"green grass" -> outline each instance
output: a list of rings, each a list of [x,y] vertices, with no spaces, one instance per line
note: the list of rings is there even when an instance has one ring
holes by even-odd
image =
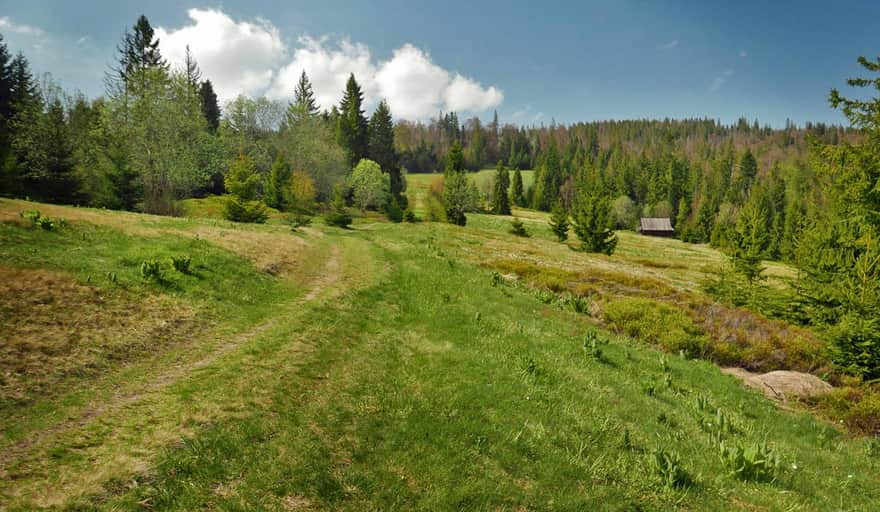
[[[442,177],[443,173],[414,173],[406,175],[407,185],[407,195],[415,202],[415,206],[420,208],[422,204],[422,199],[426,194],[432,182],[437,179]],[[470,179],[474,180],[480,190],[485,192],[491,190],[492,185],[495,173],[495,169],[484,169],[474,173],[467,173]],[[534,170],[525,170],[521,171],[523,179],[524,190],[528,190],[532,185],[534,181]]]
[[[40,504],[72,509],[368,510],[512,510],[516,509],[683,510],[870,510],[880,499],[877,458],[869,441],[851,438],[805,413],[786,412],[722,373],[712,364],[661,353],[644,341],[600,331],[592,346],[588,334],[596,329],[587,315],[540,302],[528,286],[500,282],[477,262],[519,253],[583,266],[582,254],[543,240],[537,229],[527,241],[507,234],[508,223],[477,216],[467,228],[425,223],[412,225],[359,221],[351,231],[321,227],[298,236],[338,255],[339,265],[324,267],[337,281],[324,283],[328,294],[304,302],[301,290],[261,273],[271,291],[253,295],[253,306],[228,307],[228,325],[238,324],[235,309],[251,307],[274,321],[213,362],[182,374],[151,393],[67,429],[53,430],[49,420],[31,430],[50,431],[39,445],[22,448],[2,469],[15,475],[0,482],[0,505],[25,510]],[[17,258],[7,265],[33,265],[70,271],[81,279],[103,265],[72,263],[59,256],[76,244],[76,230],[96,228],[73,223],[70,233],[39,234],[60,237],[51,242],[17,226],[3,225],[0,248]],[[90,253],[121,266],[127,281],[134,270],[122,264],[152,250],[168,255],[190,247],[187,230],[155,237],[103,234]],[[115,381],[125,389],[150,384],[170,365],[191,355],[171,351],[137,368],[125,368],[97,383],[93,401],[114,403],[121,392],[106,388]],[[723,446],[750,448],[765,442],[782,463],[764,482],[743,481],[725,461]],[[179,299],[220,308],[248,283],[217,277],[213,292],[181,277]],[[633,244],[621,261],[603,257],[594,261],[637,267],[630,258],[650,258]],[[649,267],[673,287],[682,269]],[[157,285],[132,282],[132,293],[168,293]],[[239,229],[267,230],[275,236],[294,236],[270,226]],[[660,459],[674,465],[674,470],[652,470]],[[330,262],[325,251],[307,257]],[[246,274],[254,271],[248,262],[238,263]]]

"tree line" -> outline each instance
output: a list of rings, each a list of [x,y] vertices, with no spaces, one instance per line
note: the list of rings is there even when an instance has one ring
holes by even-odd
[[[406,208],[405,180],[394,141],[394,124],[388,104],[382,101],[369,118],[365,116],[363,93],[353,74],[349,79],[341,103],[325,113],[318,110],[309,80],[304,71],[294,91],[294,101],[289,104],[239,96],[221,108],[211,80],[203,77],[195,56],[187,49],[184,65],[174,68],[162,57],[154,30],[145,16],[140,16],[118,44],[114,64],[106,71],[104,96],[90,100],[80,93],[67,94],[47,75],[35,77],[23,53],[13,56],[0,35],[0,195],[31,198],[39,201],[141,211],[159,214],[180,214],[180,199],[228,192],[227,215],[234,220],[265,218],[265,208],[307,212],[341,194],[350,204],[354,193],[348,181],[361,160],[373,161],[381,171],[379,179],[362,181],[359,191],[380,197],[362,204],[371,208]],[[374,188],[365,191],[363,182]]]

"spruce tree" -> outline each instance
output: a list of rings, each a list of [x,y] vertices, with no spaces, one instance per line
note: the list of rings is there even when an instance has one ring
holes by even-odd
[[[39,97],[36,84],[33,77],[28,61],[20,51],[10,64],[9,69],[10,91],[10,104],[11,114],[13,118],[17,114],[33,107],[39,101]]]
[[[390,192],[392,197],[399,205],[406,200],[402,196],[404,186],[397,152],[394,146],[393,120],[387,102],[383,100],[379,104],[371,117],[368,127],[368,158],[378,163],[382,171],[389,174],[390,182]]]
[[[60,99],[56,97],[49,105],[47,111],[43,117],[44,128],[42,132],[44,139],[45,170],[40,173],[35,190],[41,198],[49,202],[65,204],[74,204],[79,198],[79,181],[74,173],[73,156],[74,149],[65,119],[64,110]]]
[[[535,190],[533,201],[533,207],[539,210],[548,211],[559,194],[562,183],[562,172],[560,156],[555,144],[551,142],[543,157],[543,161],[536,175]]]
[[[367,157],[368,143],[368,123],[362,108],[363,100],[363,93],[352,72],[347,82],[345,93],[340,104],[337,128],[338,140],[340,144],[347,152],[350,167],[352,168],[362,159]]]
[[[9,68],[11,118],[9,124],[9,148],[10,154],[6,161],[2,181],[3,192],[10,195],[26,195],[39,197],[39,187],[40,179],[45,176],[46,150],[45,122],[43,118],[42,103],[27,61],[23,54],[19,53],[12,61]]]
[[[464,226],[467,220],[465,213],[468,209],[469,201],[469,188],[464,166],[464,158],[460,142],[454,141],[448,154],[444,175],[443,202],[447,221],[453,224]]]
[[[219,126],[221,113],[216,93],[210,80],[206,80],[201,83],[199,93],[202,112],[207,122],[208,127],[211,132],[215,134]]]
[[[504,166],[503,162],[499,160],[497,164],[495,177],[493,185],[492,208],[492,213],[499,215],[510,215],[511,211],[508,193],[510,182],[508,169]]]
[[[582,250],[589,252],[603,253],[610,256],[615,249],[618,241],[617,236],[612,229],[613,221],[611,213],[611,201],[597,181],[593,180],[591,185],[582,182],[574,210],[573,221],[573,228],[581,242]]]
[[[680,239],[687,242],[689,238],[689,226],[687,225],[690,214],[690,205],[683,196],[679,201],[677,215],[676,215],[674,228],[679,236]]]
[[[732,235],[732,247],[731,254],[733,262],[734,270],[743,275],[747,281],[751,285],[760,280],[763,269],[761,263],[769,246],[769,237],[766,224],[766,211],[760,200],[749,200],[739,213]]]
[[[852,125],[862,131],[859,144],[824,145],[816,143],[814,150],[820,173],[821,185],[829,205],[800,233],[796,261],[804,278],[801,290],[812,306],[814,322],[828,325],[829,337],[834,346],[838,364],[848,371],[869,379],[880,378],[880,257],[880,146],[880,95],[867,99],[845,97],[833,88],[828,99],[833,107],[841,109]],[[880,57],[875,60],[859,57],[858,61],[873,77],[848,79],[848,85],[863,88],[871,87],[880,93]]]
[[[511,201],[515,206],[522,207],[526,206],[526,201],[522,176],[520,169],[516,168],[514,172],[510,196]]]
[[[266,185],[264,196],[264,202],[269,206],[281,210],[286,210],[290,205],[285,205],[285,188],[289,186],[292,174],[290,166],[281,153],[276,158],[270,170]]]
[[[188,43],[185,48],[184,75],[187,82],[195,93],[199,92],[199,86],[201,78],[201,72],[195,58],[192,54]]]
[[[145,79],[144,74],[146,70],[154,68],[166,68],[167,64],[159,52],[159,40],[155,36],[154,30],[146,16],[140,15],[133,27],[133,30],[124,34],[122,43],[117,48],[119,62],[115,72],[116,76],[113,80],[122,83],[128,91],[135,85],[143,90]]]
[[[294,102],[290,105],[289,112],[295,118],[318,115],[319,111],[314,95],[313,89],[310,81],[304,69],[303,70],[296,86],[294,93]]]
[[[1,33],[0,36],[0,152],[6,147],[5,141],[8,127],[8,123],[12,116],[12,85],[10,64],[11,66],[12,57],[8,51],[7,47]],[[0,153],[0,157],[4,156]]]
[[[552,210],[549,222],[551,230],[560,242],[565,242],[568,238],[568,233],[570,226],[568,213],[564,208],[561,201],[556,201]]]

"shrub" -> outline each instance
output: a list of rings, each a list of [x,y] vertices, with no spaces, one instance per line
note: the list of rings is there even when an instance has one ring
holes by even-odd
[[[511,227],[509,231],[511,234],[522,237],[529,237],[530,235],[526,229],[523,223],[520,219],[514,218],[511,223]]]
[[[227,197],[224,209],[224,215],[227,220],[245,223],[265,223],[268,218],[268,212],[266,207],[261,201],[255,200],[243,200],[236,196]]]
[[[846,386],[834,389],[830,394],[820,397],[817,401],[824,411],[834,418],[842,421],[852,430],[871,436],[880,436],[880,387],[863,384],[858,384],[851,386]]]
[[[171,256],[171,263],[173,269],[183,274],[189,274],[190,272],[191,261],[192,261],[190,256]]]
[[[685,350],[688,354],[699,356],[704,354],[706,347],[706,341],[692,321],[686,314],[671,306],[653,300],[640,298],[624,298],[606,303],[604,310],[604,318],[617,331],[659,346],[674,352]]]
[[[403,219],[405,222],[412,223],[416,222],[417,220],[416,216],[413,210],[409,207],[407,207],[403,212]]]
[[[296,213],[288,217],[288,221],[291,227],[291,230],[294,231],[302,227],[311,226],[311,217],[300,213]]]
[[[344,202],[341,196],[338,196],[333,202],[331,209],[325,214],[324,219],[327,225],[343,228],[350,226],[353,220],[351,215],[346,211]]]
[[[679,456],[675,451],[667,450],[659,446],[652,452],[651,466],[654,473],[658,476],[665,487],[672,489],[677,489],[686,487],[690,485],[691,479],[683,467]]]
[[[141,277],[146,280],[157,281],[161,281],[162,279],[161,267],[159,262],[155,260],[146,260],[141,263],[140,270]]]
[[[744,449],[740,444],[730,445],[721,442],[719,446],[721,459],[730,470],[732,475],[741,480],[755,482],[772,482],[776,480],[782,468],[781,461],[774,451],[764,443],[755,443]]]
[[[367,159],[361,159],[354,168],[349,178],[349,183],[352,190],[352,195],[354,202],[361,210],[365,210],[369,208],[377,208],[385,204],[390,188],[389,175],[382,172],[379,164],[374,161]]]
[[[403,221],[404,214],[398,203],[397,199],[392,197],[392,198],[386,206],[386,216],[390,221],[395,223],[399,223]]]

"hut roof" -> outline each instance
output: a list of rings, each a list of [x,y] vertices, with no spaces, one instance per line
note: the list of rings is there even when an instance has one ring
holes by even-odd
[[[669,232],[674,232],[674,228],[672,227],[670,218],[640,218],[640,231]]]

